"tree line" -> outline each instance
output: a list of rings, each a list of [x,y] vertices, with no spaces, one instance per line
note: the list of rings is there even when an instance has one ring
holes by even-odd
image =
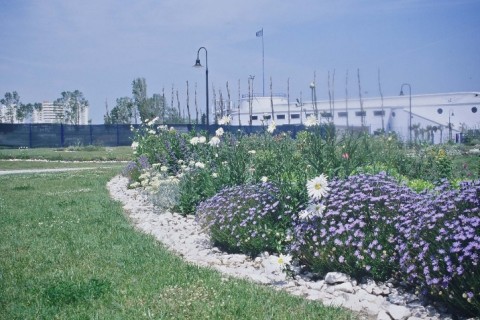
[[[82,112],[87,108],[89,104],[82,92],[77,90],[73,91],[65,91],[61,93],[61,97],[56,99],[53,104],[54,108],[55,118],[58,123],[72,124],[76,125],[80,124]],[[11,92],[7,92],[4,94],[4,98],[0,99],[0,106],[3,110],[0,113],[0,123],[21,123],[26,119],[32,117],[35,110],[40,112],[42,109],[42,103],[23,103],[18,92],[15,91]]]
[[[149,97],[147,93],[147,86],[145,78],[137,78],[132,81],[132,96],[128,98],[128,96],[117,98],[115,107],[110,112],[108,109],[108,104],[106,104],[106,113],[104,116],[104,124],[130,124],[140,122],[158,117],[160,123],[182,123],[186,122],[185,116],[181,112],[180,108],[177,109],[173,107],[173,88],[172,91],[172,104],[169,106],[166,100],[164,91],[160,94],[156,93]],[[177,100],[178,98],[178,90],[177,92]]]
[[[147,94],[147,86],[145,78],[137,78],[132,81],[132,96],[121,97],[116,99],[116,104],[110,111],[106,103],[106,112],[104,116],[104,124],[131,124],[143,121],[157,117],[163,123],[195,123],[205,122],[205,114],[201,115],[201,121],[199,118],[199,114],[196,101],[195,100],[196,115],[196,119],[191,119],[188,97],[187,101],[188,117],[181,109],[179,100],[178,103],[178,108],[174,108],[174,89],[172,86],[172,98],[171,105],[168,105],[164,91],[160,94],[156,93],[149,97]],[[77,125],[81,123],[81,116],[84,111],[90,104],[82,92],[78,90],[61,92],[60,97],[54,100],[53,105],[56,122],[61,123]],[[42,111],[42,103],[23,103],[17,91],[6,92],[0,100],[0,123],[21,123],[33,116],[34,111]],[[187,83],[187,96],[188,94],[188,81]],[[176,95],[178,101],[178,89]]]
[[[4,98],[0,99],[0,103],[3,108],[3,112],[0,112],[0,123],[13,123],[17,121],[22,122],[26,118],[32,115],[35,109],[40,110],[42,105],[39,103],[26,103],[21,102],[19,94],[15,91],[11,92],[5,92]]]

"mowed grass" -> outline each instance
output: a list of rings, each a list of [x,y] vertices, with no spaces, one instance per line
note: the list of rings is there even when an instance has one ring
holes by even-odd
[[[75,161],[73,160],[84,161],[104,161],[108,160],[121,161],[128,161],[132,159],[133,155],[133,150],[129,146],[118,147],[86,146],[84,147],[54,148],[12,149],[0,149],[0,159],[31,159],[54,160]]]
[[[48,161],[12,160],[0,160],[0,171],[5,170],[14,170],[47,169],[75,168],[95,168],[102,167],[100,168],[111,167],[121,169],[127,164],[124,162],[77,162],[69,161],[65,162],[53,161]]]
[[[134,230],[124,214],[120,204],[110,199],[105,184],[119,171],[114,169],[96,169],[77,172],[0,176],[0,319],[254,319],[354,319],[352,314],[336,308],[326,307],[319,303],[306,300],[238,279],[222,280],[222,275],[214,271],[188,264],[169,252],[151,237]]]

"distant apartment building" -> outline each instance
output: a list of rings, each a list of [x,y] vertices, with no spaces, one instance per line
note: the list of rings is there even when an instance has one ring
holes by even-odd
[[[64,110],[62,106],[54,105],[54,103],[46,101],[42,103],[42,110],[34,110],[32,117],[32,123],[64,123]],[[89,108],[85,107],[83,110],[79,110],[79,125],[88,125]]]

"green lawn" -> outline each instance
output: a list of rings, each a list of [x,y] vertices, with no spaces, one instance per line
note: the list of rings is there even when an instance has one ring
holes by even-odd
[[[7,170],[13,170],[36,169],[48,169],[71,168],[87,168],[110,167],[119,169],[123,168],[126,164],[122,162],[75,162],[41,161],[35,161],[17,160],[13,161],[9,160],[0,160],[0,171]]]
[[[222,276],[216,272],[188,264],[166,250],[150,236],[135,231],[124,215],[120,204],[110,199],[106,185],[119,169],[93,169],[74,172],[0,176],[0,319],[229,319],[353,319],[350,313],[334,308],[326,308],[319,303],[309,301],[241,280],[222,281]]]
[[[133,155],[133,150],[129,147],[109,147],[87,146],[85,147],[55,148],[14,149],[0,149],[0,159],[32,159],[55,160],[60,160],[71,161],[75,160],[84,161],[96,161],[94,160],[103,161],[107,160],[126,161],[132,160]]]

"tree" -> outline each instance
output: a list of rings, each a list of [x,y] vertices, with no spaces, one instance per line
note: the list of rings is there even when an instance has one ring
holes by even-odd
[[[148,115],[149,120],[155,117],[159,117],[163,122],[166,108],[166,103],[165,98],[163,95],[159,94],[153,94],[153,95],[149,100],[150,109],[147,115]]]
[[[105,124],[131,124],[133,115],[134,104],[131,98],[127,97],[116,98],[116,105],[109,113],[104,116]]]
[[[84,97],[82,92],[76,90],[73,92],[67,91],[61,93],[61,97],[54,101],[54,105],[56,108],[56,116],[58,120],[62,123],[68,123],[78,125],[80,124],[81,115],[88,106],[88,101]]]
[[[149,102],[147,96],[147,87],[145,78],[138,78],[133,80],[132,85],[132,91],[134,106],[138,112],[142,123],[145,119],[149,119]]]
[[[145,78],[136,78],[132,83],[133,106],[132,109],[134,113],[135,124],[137,120],[136,114],[137,110],[141,121],[150,120],[156,117],[158,117],[162,123],[185,123],[185,118],[181,116],[180,103],[178,99],[178,90],[177,92],[178,110],[175,110],[173,106],[174,100],[174,88],[172,85],[172,105],[168,107],[164,94],[153,94],[153,96],[149,98],[147,94],[147,87]]]
[[[26,118],[32,115],[34,110],[38,111],[42,109],[42,104],[40,103],[33,103],[23,104],[21,102],[19,108],[17,108],[16,113],[17,120],[21,122]]]
[[[23,122],[24,119],[32,115],[34,109],[41,110],[42,106],[40,103],[33,103],[23,104],[20,100],[19,94],[15,91],[5,93],[4,98],[0,99],[0,103],[3,105],[6,110],[3,117],[0,116],[0,123],[3,122],[13,123],[16,122]]]
[[[0,100],[1,104],[3,105],[6,110],[3,115],[3,119],[0,119],[0,122],[13,123],[15,122],[16,118],[16,111],[17,109],[20,105],[20,97],[16,91],[12,91],[14,92],[6,92],[4,98]]]

